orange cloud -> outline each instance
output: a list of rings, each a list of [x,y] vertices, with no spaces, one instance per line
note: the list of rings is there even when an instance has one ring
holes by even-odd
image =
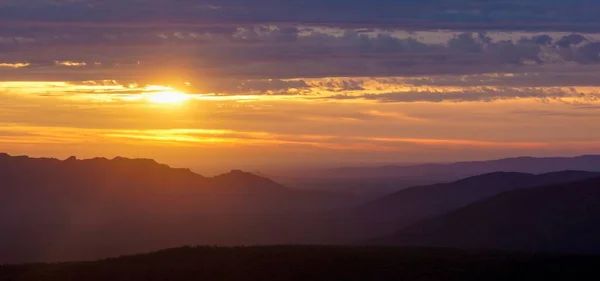
[[[167,146],[209,146],[214,147],[234,145],[239,146],[260,146],[283,145],[305,146],[339,150],[402,150],[407,149],[401,144],[413,144],[436,147],[462,147],[485,148],[526,149],[546,149],[556,147],[565,147],[577,145],[594,146],[600,145],[600,141],[583,141],[534,142],[469,140],[465,139],[441,139],[419,138],[385,137],[365,137],[355,136],[343,137],[328,135],[281,134],[265,132],[249,132],[229,130],[199,129],[122,130],[108,129],[88,129],[61,127],[52,127],[1,125],[0,130],[0,143],[42,144],[46,143],[61,144],[92,142],[101,143],[103,142]]]
[[[0,63],[0,68],[22,68],[27,67],[31,65],[30,63],[19,62],[17,63]]]

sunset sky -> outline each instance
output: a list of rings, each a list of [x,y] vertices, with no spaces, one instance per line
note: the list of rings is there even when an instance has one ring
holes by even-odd
[[[62,158],[74,155],[81,158],[116,156],[154,158],[161,162],[210,174],[234,168],[253,170],[300,166],[329,167],[377,163],[440,162],[522,156],[564,156],[600,153],[600,34],[599,1],[573,0],[395,0],[81,0],[0,0],[0,152]]]

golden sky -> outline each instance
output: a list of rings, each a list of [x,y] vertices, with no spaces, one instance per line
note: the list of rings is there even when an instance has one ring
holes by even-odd
[[[280,165],[328,166],[373,163],[441,161],[479,159],[524,155],[570,155],[590,153],[600,149],[600,133],[596,130],[600,115],[594,101],[578,106],[586,97],[565,95],[555,99],[542,100],[529,94],[517,98],[524,90],[501,88],[494,86],[427,86],[409,85],[404,77],[368,78],[337,78],[292,79],[285,82],[302,81],[309,86],[300,89],[288,88],[295,94],[277,95],[249,91],[241,95],[223,95],[212,93],[193,92],[198,88],[190,82],[169,86],[124,84],[114,81],[53,82],[47,81],[0,81],[2,109],[0,113],[0,144],[7,153],[66,158],[71,155],[82,157],[106,156],[151,157],[176,165],[214,172],[234,167],[249,169],[266,169]],[[566,92],[574,91],[553,86],[527,89],[535,93]],[[396,102],[366,98],[365,95],[416,100]],[[575,90],[593,95],[600,90],[593,87],[582,87]],[[474,100],[461,100],[462,95]]]
[[[30,6],[8,1],[0,4],[20,12],[40,5],[55,12],[57,18],[44,18],[40,23],[25,16],[41,16],[32,12],[19,14],[27,23],[10,18],[0,21],[0,151],[15,154],[64,158],[74,155],[81,158],[118,156],[152,158],[172,165],[209,173],[238,168],[254,171],[286,167],[328,167],[375,163],[442,162],[521,156],[562,156],[599,153],[600,149],[600,42],[600,31],[590,27],[584,32],[568,32],[557,26],[538,26],[539,31],[498,26],[487,32],[431,29],[417,26],[409,30],[376,22],[353,24],[339,19],[339,24],[272,22],[228,22],[222,19],[210,24],[192,21],[172,23],[156,22],[142,15],[129,21],[100,17],[113,6],[126,2],[75,1],[32,2]],[[84,10],[100,18],[92,22],[69,17],[61,12],[66,8]],[[207,13],[224,12],[232,7],[207,5],[195,7]],[[148,8],[167,9],[163,1],[149,1]]]

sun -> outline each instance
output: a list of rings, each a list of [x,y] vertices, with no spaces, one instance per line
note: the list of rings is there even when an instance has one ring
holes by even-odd
[[[171,87],[156,85],[149,85],[144,88],[144,97],[148,102],[160,104],[177,104],[185,102],[192,98],[192,96],[186,93],[177,90]]]
[[[178,104],[183,103],[193,98],[193,96],[184,92],[179,91],[171,87],[166,86],[154,85],[151,85],[144,87],[144,98],[147,102],[159,104]]]
[[[185,93],[174,91],[164,91],[162,92],[157,92],[148,94],[147,100],[154,103],[167,104],[175,104],[182,103],[191,99],[190,95],[189,95]]]

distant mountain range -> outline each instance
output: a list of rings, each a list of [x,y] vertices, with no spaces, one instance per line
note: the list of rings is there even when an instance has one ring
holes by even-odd
[[[407,227],[388,237],[371,241],[376,244],[395,245],[410,245],[480,249],[497,249],[523,251],[559,252],[576,253],[600,253],[600,181],[600,177],[586,181],[511,191],[472,204],[452,212]]]
[[[465,206],[508,191],[548,185],[573,182],[600,177],[600,172],[570,171],[564,171],[538,175],[522,173],[506,172],[498,172],[476,176],[452,182],[407,188],[346,210],[339,211],[330,225],[333,230],[345,233],[337,236],[351,238],[357,241],[374,237],[384,234],[389,234],[423,220],[436,217],[455,210]]]
[[[365,203],[362,198],[349,194],[288,188],[267,178],[237,170],[214,177],[205,177],[184,169],[175,169],[148,159],[102,158],[79,160],[73,157],[66,160],[35,158],[0,154],[0,262],[46,261],[92,259],[186,245],[346,244],[358,241],[388,245],[405,245],[530,250],[548,250],[582,252],[600,252],[596,245],[598,228],[591,223],[598,218],[598,195],[600,172],[562,171],[539,174],[498,171],[447,182],[406,188],[399,186],[395,192]],[[576,158],[561,158],[565,163],[555,159],[539,170],[557,169],[561,167],[582,167],[597,160],[597,156],[584,156]],[[451,164],[451,171],[461,175],[458,166],[473,167],[472,164]],[[498,161],[489,161],[494,164],[478,163],[482,166],[499,167]],[[519,167],[534,170],[532,163]]]
[[[353,215],[367,217],[371,221],[383,221],[401,227],[431,217],[442,214],[506,191],[547,185],[573,182],[591,178],[600,177],[600,172],[570,171],[564,171],[537,175],[533,174],[510,172],[498,172],[471,177],[453,182],[407,188],[365,204],[356,208]]]
[[[593,171],[600,172],[600,155],[586,155],[575,157],[557,157],[541,158],[527,157],[509,158],[497,160],[465,162],[433,164],[403,165],[392,165],[377,167],[353,167],[332,169],[319,174],[323,177],[340,178],[394,178],[415,179],[413,180],[428,178],[434,181],[450,181],[472,176],[496,172],[514,172],[540,174],[545,173],[569,170],[586,171]]]

